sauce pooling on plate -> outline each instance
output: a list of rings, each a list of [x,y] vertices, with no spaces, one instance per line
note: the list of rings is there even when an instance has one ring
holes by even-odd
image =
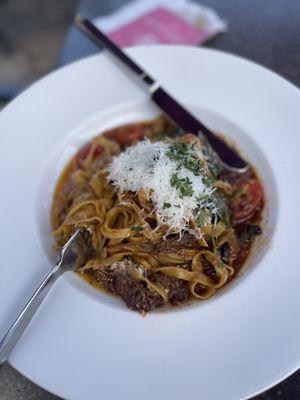
[[[222,287],[233,279],[247,259],[256,236],[261,234],[261,216],[264,205],[263,187],[253,168],[243,175],[223,170],[208,145],[193,134],[180,134],[163,116],[151,121],[132,124],[113,129],[93,139],[78,151],[60,177],[54,195],[51,218],[54,238],[59,249],[63,246],[78,226],[89,230],[92,249],[88,261],[77,271],[93,285],[122,298],[130,309],[145,313],[167,304],[178,305],[192,298],[204,300],[212,296]]]

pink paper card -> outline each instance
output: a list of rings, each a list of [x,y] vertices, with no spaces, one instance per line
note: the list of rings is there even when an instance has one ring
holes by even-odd
[[[209,32],[202,28],[195,27],[174,13],[162,7],[158,7],[152,10],[115,30],[108,33],[109,36],[115,43],[121,47],[146,44],[155,44],[159,43],[164,44],[178,44],[193,45],[204,42],[210,35]]]

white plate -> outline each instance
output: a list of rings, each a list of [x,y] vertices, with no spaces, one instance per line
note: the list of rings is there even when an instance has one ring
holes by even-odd
[[[252,266],[225,291],[209,301],[166,312],[151,313],[144,318],[126,309],[121,302],[93,289],[72,273],[59,280],[10,357],[12,365],[39,385],[67,399],[178,399],[195,397],[207,400],[225,400],[246,399],[280,381],[299,367],[300,353],[299,283],[300,279],[298,229],[300,222],[298,209],[299,199],[299,162],[300,92],[287,81],[259,66],[231,55],[205,49],[165,46],[132,48],[128,52],[164,84],[166,88],[205,120],[212,128],[223,131],[233,138],[256,166],[266,186],[268,206],[268,216],[266,242],[252,260]],[[49,201],[55,180],[66,160],[88,138],[104,128],[155,115],[157,111],[147,99],[145,92],[120,72],[107,56],[103,54],[82,60],[47,76],[15,99],[0,115],[0,218],[1,224],[0,335],[4,334],[49,266]]]

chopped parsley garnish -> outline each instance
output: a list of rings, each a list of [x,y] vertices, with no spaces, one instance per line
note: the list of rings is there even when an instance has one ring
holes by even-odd
[[[163,209],[167,209],[172,207],[173,205],[173,207],[180,208],[180,205],[176,204],[171,205],[173,204],[166,202],[164,202],[163,207]]]
[[[177,174],[173,173],[171,177],[170,183],[172,187],[174,187],[180,191],[181,195],[181,197],[188,196],[192,196],[194,192],[193,188],[192,187],[192,183],[189,179],[188,177],[183,178],[179,178]]]
[[[166,154],[169,158],[175,161],[180,161],[186,156],[188,151],[188,147],[186,143],[176,142],[175,142],[171,144],[167,153]]]
[[[201,228],[204,227],[205,223],[205,214],[204,210],[200,210],[196,220],[197,226]]]
[[[202,179],[203,184],[207,186],[208,186],[212,185],[213,181],[212,178],[208,177],[209,176],[204,176]]]
[[[209,194],[204,194],[206,195],[203,195],[199,197],[197,198],[199,199],[197,199],[199,203],[203,203],[207,201],[209,198]]]
[[[169,149],[166,153],[166,156],[173,161],[177,163],[177,169],[184,167],[188,170],[192,172],[195,176],[199,176],[202,172],[201,167],[197,158],[189,151],[191,147],[184,143],[175,142],[171,145]]]
[[[140,226],[132,226],[131,229],[133,231],[143,231],[144,228]]]

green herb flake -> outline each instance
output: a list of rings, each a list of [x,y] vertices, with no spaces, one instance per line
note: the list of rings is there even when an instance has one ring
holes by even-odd
[[[143,231],[144,228],[140,226],[132,226],[130,229],[133,231]]]
[[[166,156],[173,161],[177,163],[177,168],[178,170],[183,167],[192,172],[196,176],[201,175],[201,167],[197,158],[189,150],[188,144],[175,142],[171,145],[169,149],[166,153]],[[191,149],[194,151],[194,148]]]
[[[179,178],[176,174],[173,174],[171,177],[170,183],[172,187],[174,187],[180,191],[181,195],[181,197],[188,196],[190,196],[189,197],[193,195],[194,191],[192,187],[192,183],[189,179],[188,177],[183,178]]]
[[[181,161],[183,158],[187,156],[188,152],[188,147],[186,143],[174,142],[170,147],[167,153],[166,154],[169,158],[175,161]]]
[[[205,176],[205,177],[202,178],[202,181],[204,185],[208,186],[212,185],[213,181],[210,177]]]
[[[197,226],[201,228],[204,227],[205,223],[205,214],[204,210],[200,210],[199,214],[198,215],[196,220]]]
[[[163,207],[163,209],[166,209],[171,207],[171,204],[167,202],[164,202]]]
[[[197,198],[198,202],[201,203],[202,203],[206,202],[209,198],[209,194],[204,194],[206,195],[203,195]]]

